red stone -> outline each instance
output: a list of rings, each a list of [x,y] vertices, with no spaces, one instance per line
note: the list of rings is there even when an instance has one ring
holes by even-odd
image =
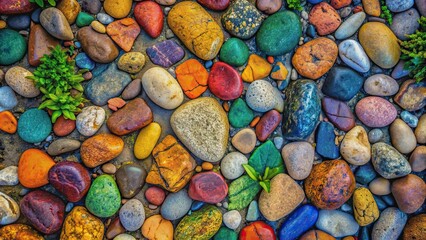
[[[35,9],[36,5],[29,2],[29,0],[0,0],[0,14],[19,14],[28,13]]]
[[[360,12],[364,11],[362,6],[361,5],[357,5],[359,6],[355,6],[353,9],[353,12],[354,14]]]
[[[107,34],[111,37],[116,44],[120,46],[123,50],[127,52],[130,51],[134,43],[140,32],[140,28],[136,21],[134,19],[130,18],[123,18],[125,19],[118,20],[111,23],[107,26],[106,31],[107,29]]]
[[[237,98],[242,95],[243,88],[243,84],[242,79],[239,73],[234,68],[227,64],[223,62],[216,62],[211,69],[208,81],[208,85],[211,92],[217,97],[223,100],[232,100]]]
[[[387,126],[392,123],[395,119],[397,115],[397,110],[390,102],[383,98],[370,96],[360,100],[355,107],[355,111],[357,116],[366,126],[371,127],[383,127]]]
[[[275,240],[276,238],[273,228],[264,222],[262,221],[256,221],[247,226],[243,228],[240,232],[239,240]]]
[[[145,191],[145,197],[149,203],[154,204],[154,205],[159,206],[162,204],[165,199],[166,195],[164,190],[158,187],[154,186],[149,188]]]
[[[282,118],[281,114],[277,111],[275,110],[271,110],[262,116],[259,122],[256,126],[255,132],[257,137],[259,141],[265,141],[270,135],[276,129],[280,122],[281,122]]]
[[[341,130],[345,131],[349,131],[351,129],[355,126],[355,118],[351,110],[345,102],[339,101],[332,98],[326,97],[325,96],[322,100],[322,106],[327,117],[332,124]]]
[[[314,25],[319,35],[324,36],[332,33],[337,30],[337,29],[340,25],[342,21],[339,14],[337,12],[332,6],[325,2],[322,2],[314,6],[309,14],[309,20],[312,25]]]
[[[134,9],[134,16],[137,22],[147,34],[153,38],[157,38],[161,33],[163,28],[164,20],[164,15],[160,5],[153,1],[145,1],[137,4]]]
[[[209,172],[203,172],[193,176],[191,180],[188,193],[190,197],[195,200],[204,202],[214,204],[221,202],[227,195],[228,191],[228,187],[226,183],[224,178],[219,174],[210,170]]]
[[[333,8],[338,9],[342,8],[343,7],[349,6],[352,2],[352,0],[331,0],[331,3],[330,3]]]
[[[203,6],[212,10],[219,11],[225,10],[229,5],[230,4],[230,0],[197,0],[197,2],[201,4]]]
[[[60,137],[66,136],[70,134],[75,130],[76,126],[76,120],[66,119],[62,116],[60,116],[56,121],[53,126],[53,130],[55,134],[56,135]]]

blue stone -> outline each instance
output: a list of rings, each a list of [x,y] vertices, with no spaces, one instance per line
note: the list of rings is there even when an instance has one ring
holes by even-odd
[[[52,124],[49,116],[46,111],[40,110],[36,108],[31,108],[24,112],[21,116],[18,121],[18,134],[20,138],[27,142],[32,143],[37,143],[43,141],[49,135],[52,130]]]
[[[40,23],[40,15],[42,10],[41,8],[37,8],[36,10],[32,12],[31,16],[31,20],[36,23]]]
[[[372,181],[377,175],[371,163],[368,163],[359,167],[355,174],[356,181],[364,185],[366,185]]]
[[[98,67],[93,70],[98,74],[86,85],[85,91],[85,95],[91,100],[94,105],[101,106],[106,105],[108,100],[111,98],[119,96],[125,87],[132,81],[130,75],[117,69],[117,65],[114,63],[109,64],[107,69],[100,73],[96,70]],[[104,70],[104,66],[101,65],[100,68]]]
[[[370,240],[371,238],[370,239],[369,229],[366,227],[362,227],[359,232],[358,239],[359,240]]]
[[[407,111],[402,111],[400,115],[402,120],[409,126],[413,128],[417,127],[418,122],[418,118],[414,115]]]
[[[306,33],[309,37],[314,38],[316,37],[316,31],[314,26],[312,25],[308,25],[306,32]]]
[[[209,60],[205,62],[205,67],[208,69],[212,67],[213,63],[211,60]]]
[[[317,208],[310,204],[307,204],[300,207],[293,211],[283,223],[279,229],[278,236],[280,240],[291,240],[299,238],[302,234],[315,225],[318,217],[318,212]]]
[[[379,196],[373,195],[373,199],[374,198],[379,209],[381,211],[387,208],[387,205]]]
[[[258,207],[258,203],[255,200],[251,202],[248,208],[246,216],[246,221],[256,221],[258,220],[260,215]]]
[[[74,44],[76,48],[81,48],[81,43],[77,41],[74,43]]]
[[[348,204],[346,203],[342,205],[341,208],[342,211],[352,213],[353,211],[352,212],[353,208]]]
[[[332,124],[328,122],[321,122],[318,127],[317,131],[316,140],[316,149],[317,153],[325,158],[331,159],[335,159],[339,157],[339,148],[335,143],[335,137],[334,128]]]
[[[97,20],[102,23],[102,24],[107,25],[113,22],[114,20],[114,18],[113,18],[107,14],[103,13],[98,13],[96,16]]]
[[[385,195],[381,197],[384,202],[389,206],[395,206],[395,201],[392,195],[390,193],[389,195]]]
[[[87,55],[87,54],[82,52],[78,54],[75,59],[76,63],[77,66],[81,69],[85,69],[92,70],[95,66],[95,62],[90,59]]]
[[[18,103],[17,99],[13,90],[8,86],[3,86],[5,87],[0,87],[0,112],[13,109]]]
[[[309,3],[313,4],[317,4],[323,1],[324,0],[308,0]]]
[[[191,211],[196,211],[202,208],[205,204],[204,202],[198,201],[194,201],[191,206]]]
[[[169,68],[170,67],[181,60],[184,57],[185,53],[182,47],[178,45],[175,41],[171,40],[165,40],[146,49],[146,52],[149,57],[154,64],[161,66],[165,68]]]
[[[342,101],[348,101],[354,97],[362,87],[364,82],[364,78],[359,74],[355,71],[349,68],[345,67],[336,66],[331,69],[328,73],[327,77],[322,88],[322,92],[328,96],[335,98]]]
[[[16,30],[23,30],[29,28],[31,20],[29,15],[11,15],[13,16],[9,16],[6,21],[7,21],[8,28],[9,27]]]

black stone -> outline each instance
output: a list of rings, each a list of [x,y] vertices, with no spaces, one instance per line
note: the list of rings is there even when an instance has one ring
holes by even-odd
[[[364,82],[364,78],[352,69],[344,67],[337,66],[332,68],[329,72],[322,88],[322,92],[327,95],[342,101],[347,101],[354,97],[361,88]]]

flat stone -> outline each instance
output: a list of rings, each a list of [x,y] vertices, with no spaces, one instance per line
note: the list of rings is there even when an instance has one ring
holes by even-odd
[[[413,8],[412,8],[408,10],[394,15],[393,18],[392,25],[391,23],[390,29],[395,33],[396,37],[397,37],[402,40],[407,40],[406,34],[407,35],[409,35],[415,33],[419,26],[418,19],[419,21],[420,16],[417,10]]]
[[[149,57],[154,64],[164,67],[164,68],[168,68],[180,61],[184,57],[185,53],[182,47],[178,45],[175,41],[171,40],[166,40],[164,41],[156,44],[146,49],[146,52]]]
[[[246,128],[241,130],[236,134],[235,134],[231,141],[232,145],[239,151],[244,154],[247,154],[251,152],[254,148],[256,144],[256,137],[255,133],[252,129],[248,128]]]
[[[359,227],[358,223],[355,220],[352,215],[342,212],[338,210],[320,210],[319,213],[318,219],[316,223],[316,227],[321,230],[326,232],[337,238],[355,234],[358,231]]]
[[[322,106],[325,113],[325,114],[330,122],[336,127],[344,131],[348,131],[351,129],[355,126],[355,118],[352,112],[352,111],[346,103],[342,101],[336,100],[332,98],[327,97],[323,97],[322,100]]]
[[[52,48],[59,44],[59,41],[46,32],[42,26],[38,24],[34,24],[31,26],[28,44],[28,61],[30,65],[34,66],[38,66],[40,63],[40,59],[46,54],[50,54],[51,48]]]
[[[51,35],[61,40],[73,40],[74,36],[69,23],[68,22],[68,21],[64,15],[59,9],[52,7],[51,7],[42,11],[40,15],[40,22],[44,29]]]
[[[404,109],[408,111],[416,111],[426,106],[426,82],[424,81],[417,83],[413,80],[406,80],[400,87],[399,91],[394,97],[394,101],[400,106]]]
[[[395,119],[395,120],[390,126],[389,130],[392,144],[400,153],[407,154],[411,153],[416,147],[417,144],[415,135],[411,128],[405,122],[400,119]]]
[[[125,203],[120,209],[119,213],[120,221],[124,228],[128,231],[135,231],[140,229],[145,220],[145,213],[143,204],[138,200],[136,199],[131,199]]]
[[[370,161],[371,155],[371,149],[366,130],[360,126],[356,126],[349,131],[345,136],[343,140],[340,145],[340,152],[343,158],[351,164],[356,165],[363,165]]]
[[[374,225],[372,231],[371,235],[372,239],[383,240],[392,239],[396,239],[400,236],[407,221],[407,215],[398,209],[394,207],[390,207],[382,211],[379,218]]]
[[[390,11],[395,12],[401,12],[407,10],[413,6],[414,4],[414,0],[386,0],[386,5]]]
[[[31,72],[24,68],[19,66],[14,66],[7,71],[5,75],[5,79],[7,84],[18,94],[24,97],[29,98],[33,98],[39,95],[40,91],[36,86],[35,82],[31,79],[26,78],[29,76],[34,76]]]
[[[71,152],[80,148],[81,144],[78,140],[64,138],[62,139],[58,139],[52,142],[49,146],[47,150],[47,152],[50,154],[48,155],[55,156],[60,155],[64,153]]]
[[[268,81],[264,80],[258,80],[251,83],[248,88],[246,94],[246,102],[251,109],[258,112],[266,112],[270,110],[274,109],[282,113],[284,103],[279,90],[271,85]]]
[[[27,51],[27,44],[25,39],[17,32],[13,30],[9,29],[0,29],[0,64],[5,65],[10,65],[22,59]]]
[[[383,74],[377,74],[370,76],[364,83],[364,89],[369,95],[380,96],[390,96],[394,95],[398,92],[399,88],[399,86],[395,79],[387,75]]]
[[[79,30],[77,34],[77,38],[80,42],[84,51],[90,58],[96,62],[101,63],[109,63],[113,61],[118,55],[118,50],[113,41],[107,35],[99,33],[94,30],[90,27],[84,27]]]
[[[367,15],[363,12],[359,12],[354,14],[345,20],[339,27],[336,31],[335,34],[336,39],[342,40],[350,37],[356,33],[363,23]]]
[[[338,66],[334,66],[329,72],[322,88],[322,92],[327,95],[342,101],[347,101],[353,98],[358,92],[361,88],[363,84],[364,80],[362,76],[356,72],[349,68]]]
[[[220,165],[221,167],[221,172],[223,176],[227,179],[232,180],[237,178],[244,174],[245,171],[242,165],[248,163],[248,160],[246,156],[241,153],[237,152],[230,152],[223,158]]]

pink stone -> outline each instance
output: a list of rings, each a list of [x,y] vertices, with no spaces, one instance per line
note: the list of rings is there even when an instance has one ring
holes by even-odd
[[[392,123],[395,119],[397,115],[397,110],[390,102],[383,98],[370,96],[362,99],[356,104],[355,111],[357,116],[366,126],[371,127],[383,127],[387,126]]]
[[[228,187],[226,183],[224,178],[219,174],[210,170],[209,172],[204,172],[194,175],[191,180],[188,193],[190,197],[195,200],[204,202],[214,204],[221,202],[227,195],[228,191]]]

